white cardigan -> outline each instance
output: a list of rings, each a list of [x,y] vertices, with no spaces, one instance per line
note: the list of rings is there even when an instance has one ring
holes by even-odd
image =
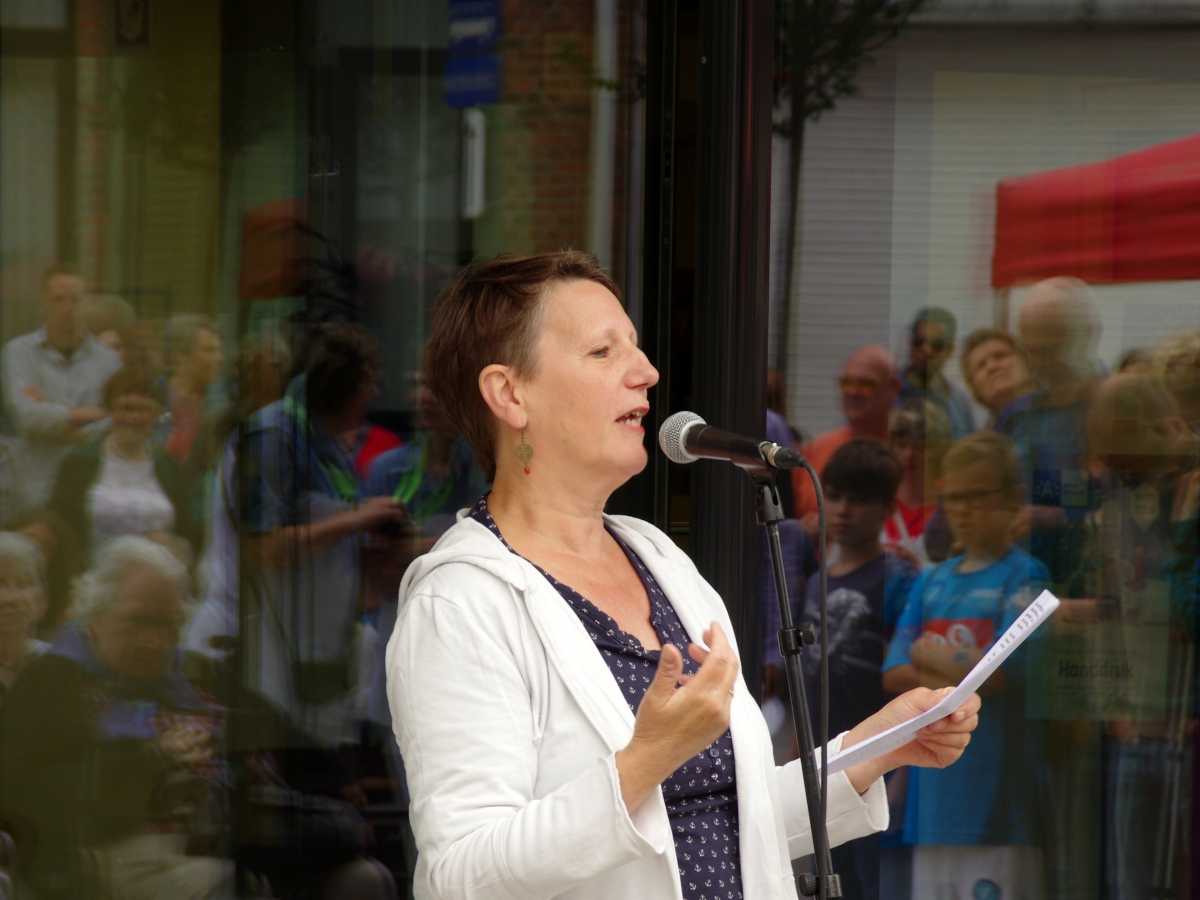
[[[679,900],[682,895],[673,840],[661,788],[629,815],[621,798],[614,756],[632,738],[634,718],[602,657],[571,608],[533,565],[507,550],[487,528],[460,512],[457,524],[409,568],[401,586],[399,616],[386,653],[387,691],[411,795],[410,817],[419,853],[413,893],[423,900],[562,897],[571,900]],[[773,900],[797,897],[789,859],[812,852],[812,843],[799,762],[776,768],[767,726],[740,677],[731,706],[731,730],[735,753],[742,883],[744,900]],[[716,619],[732,639],[733,631],[724,603],[668,536],[643,521],[625,517],[605,517],[610,527],[638,554],[666,594],[693,641]],[[861,798],[843,773],[831,776],[827,818],[832,845],[886,828],[889,814],[881,778]]]

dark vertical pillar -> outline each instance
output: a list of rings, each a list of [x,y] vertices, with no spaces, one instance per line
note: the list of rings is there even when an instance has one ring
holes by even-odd
[[[657,447],[657,434],[662,422],[671,412],[672,363],[671,344],[672,279],[675,242],[674,208],[676,184],[675,135],[677,42],[677,0],[648,0],[646,15],[646,94],[643,106],[645,143],[643,211],[642,283],[637,321],[642,347],[661,375],[658,383],[649,393],[650,416],[645,420],[648,467],[611,497],[606,511],[640,517],[667,531],[669,527],[669,463]]]
[[[698,155],[698,221],[694,335],[694,410],[714,426],[756,436],[764,431],[768,326],[767,272],[768,268],[774,0],[704,0],[701,9],[701,68]],[[735,628],[747,684],[757,697],[760,681],[762,542],[750,481],[742,471],[730,465],[702,461],[692,467],[691,554],[703,574],[724,598]]]

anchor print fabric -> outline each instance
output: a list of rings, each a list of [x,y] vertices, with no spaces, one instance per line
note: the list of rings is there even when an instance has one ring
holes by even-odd
[[[673,773],[661,786],[671,824],[684,900],[738,900],[742,897],[733,742],[728,729],[720,738]],[[646,650],[637,638],[622,631],[613,619],[573,589],[539,568],[581,621],[605,661],[634,715],[655,674],[661,651]],[[641,579],[651,603],[651,622],[661,643],[673,643],[683,652],[685,673],[694,674],[700,666],[687,655],[689,638],[670,602],[637,555],[613,534]],[[475,505],[469,515],[486,527],[512,552],[490,514],[485,495]]]

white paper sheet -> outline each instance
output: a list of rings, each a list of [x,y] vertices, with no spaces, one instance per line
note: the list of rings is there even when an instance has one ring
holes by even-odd
[[[1060,605],[1059,599],[1048,591],[1043,591],[1022,613],[954,690],[928,711],[831,756],[828,763],[828,772],[832,774],[902,746],[911,740],[918,730],[954,712],[972,693],[976,691],[1018,646],[1038,628]]]

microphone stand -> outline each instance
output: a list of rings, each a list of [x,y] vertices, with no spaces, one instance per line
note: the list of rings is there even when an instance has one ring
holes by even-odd
[[[820,625],[822,654],[821,661],[821,717],[822,753],[820,781],[817,776],[814,741],[800,657],[804,644],[812,644],[816,638],[809,623],[802,630],[794,627],[778,528],[784,517],[775,484],[775,476],[781,470],[768,463],[757,466],[739,464],[748,474],[755,486],[757,520],[766,530],[781,624],[778,639],[785,666],[814,848],[816,875],[801,875],[799,888],[802,895],[827,900],[842,897],[840,878],[833,871],[827,827],[828,654],[823,650],[828,647],[827,628],[825,543],[826,533],[823,492],[817,475],[805,459],[802,464],[812,478],[818,501],[819,529]]]

